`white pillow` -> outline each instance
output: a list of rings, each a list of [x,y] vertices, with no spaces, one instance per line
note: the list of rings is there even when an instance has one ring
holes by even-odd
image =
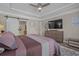
[[[5,49],[0,47],[0,54],[4,52],[5,50]]]

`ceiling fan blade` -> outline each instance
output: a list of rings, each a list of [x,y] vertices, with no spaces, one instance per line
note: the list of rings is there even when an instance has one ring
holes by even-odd
[[[41,3],[38,3],[38,7],[42,6]]]
[[[37,5],[29,4],[34,7],[39,7]]]
[[[50,3],[45,3],[47,4],[42,5],[42,7],[48,6]]]

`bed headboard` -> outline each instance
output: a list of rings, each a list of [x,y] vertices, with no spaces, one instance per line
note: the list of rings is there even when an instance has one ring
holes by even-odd
[[[62,43],[63,41],[63,31],[53,30],[49,30],[45,32],[45,36],[48,37],[55,39],[57,42]]]

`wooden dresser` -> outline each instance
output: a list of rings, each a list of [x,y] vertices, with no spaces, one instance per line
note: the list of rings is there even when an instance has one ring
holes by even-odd
[[[53,30],[49,30],[45,32],[45,36],[48,37],[55,39],[57,42],[62,43],[63,43],[63,31]]]

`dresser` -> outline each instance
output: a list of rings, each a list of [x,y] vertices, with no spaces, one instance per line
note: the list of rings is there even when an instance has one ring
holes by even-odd
[[[45,36],[51,38],[60,43],[64,42],[63,41],[63,31],[53,30],[49,30],[45,32]]]

